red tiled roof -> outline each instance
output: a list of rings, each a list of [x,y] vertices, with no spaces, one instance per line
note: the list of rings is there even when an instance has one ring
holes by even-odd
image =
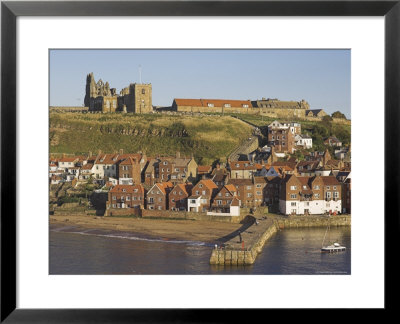
[[[205,166],[199,165],[197,168],[198,173],[209,173],[211,170],[211,166]]]
[[[255,170],[257,169],[256,164],[253,163],[249,161],[232,161],[230,164],[231,171],[232,170]]]
[[[175,98],[175,103],[179,106],[189,106],[204,107],[208,107],[208,104],[213,104],[214,107],[222,107],[227,104],[228,104],[232,107],[238,108],[237,107],[243,108],[243,105],[247,105],[248,107],[252,107],[251,101],[247,100],[241,100],[219,99],[181,99]]]
[[[321,178],[324,183],[324,185],[340,185],[340,183],[338,181],[335,176],[321,176]]]
[[[92,163],[88,163],[84,165],[80,168],[83,170],[91,170],[93,166],[93,164]]]
[[[179,183],[181,184],[177,184],[173,190],[182,190],[186,195],[190,195],[191,190],[193,186],[192,184],[185,184]]]
[[[224,186],[226,187],[225,188],[229,190],[232,194],[235,192],[237,192],[236,187],[232,184],[228,184]]]
[[[64,157],[60,159],[57,161],[62,162],[73,162],[79,159],[75,157]]]
[[[211,180],[207,179],[205,180],[201,180],[200,182],[210,189],[210,190],[218,188],[217,185]]]
[[[160,183],[156,183],[155,186],[157,186],[164,195],[166,194],[166,189],[171,188],[171,189],[175,186],[170,182],[162,182]]]
[[[99,157],[98,155],[95,163],[98,164],[115,164],[118,160],[119,155],[117,154],[99,154]]]
[[[113,187],[110,191],[110,192],[115,193],[127,192],[128,193],[134,193],[134,190],[137,189],[139,193],[144,193],[144,187],[140,184],[136,184],[138,185],[117,185]]]

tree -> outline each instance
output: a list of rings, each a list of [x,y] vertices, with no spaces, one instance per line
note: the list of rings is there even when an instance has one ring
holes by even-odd
[[[345,115],[339,111],[335,111],[337,112],[332,113],[332,117],[334,118],[338,118],[347,119]]]

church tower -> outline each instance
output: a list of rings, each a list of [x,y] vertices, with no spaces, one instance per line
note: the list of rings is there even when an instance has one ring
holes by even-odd
[[[97,97],[97,87],[94,78],[93,72],[91,72],[91,73],[87,75],[86,82],[86,91],[84,101],[85,108],[90,106],[90,98],[94,98]]]

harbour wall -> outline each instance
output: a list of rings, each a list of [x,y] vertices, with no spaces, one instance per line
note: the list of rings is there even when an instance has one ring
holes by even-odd
[[[285,228],[325,227],[329,224],[332,226],[351,226],[351,215],[341,215],[339,216],[315,216],[281,217],[261,218],[257,219],[257,225],[255,223],[244,231],[225,243],[224,246],[213,248],[210,260],[210,264],[215,265],[249,265],[254,263],[258,254],[261,252],[266,243],[276,232]]]

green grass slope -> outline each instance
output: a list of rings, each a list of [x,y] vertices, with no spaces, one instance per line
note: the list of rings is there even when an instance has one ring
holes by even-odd
[[[67,153],[82,154],[90,152],[96,153],[100,150],[111,153],[123,148],[125,152],[131,152],[144,151],[148,156],[163,155],[174,155],[178,151],[183,155],[191,156],[192,152],[197,162],[201,164],[209,164],[218,159],[224,160],[237,146],[251,134],[252,128],[243,122],[229,116],[185,116],[150,114],[137,115],[133,114],[91,114],[56,112],[50,112],[50,128],[49,132],[50,146],[50,153]]]

